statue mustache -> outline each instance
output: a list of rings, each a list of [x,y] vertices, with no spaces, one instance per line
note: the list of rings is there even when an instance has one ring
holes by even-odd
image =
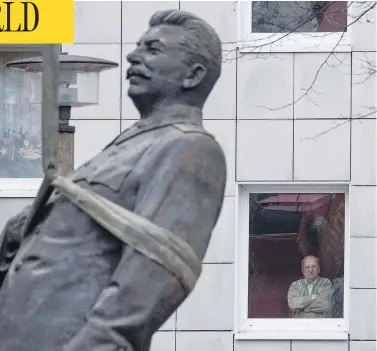
[[[155,72],[151,72],[147,70],[147,69],[140,66],[131,66],[127,71],[126,79],[128,80],[131,76],[138,76],[143,78],[148,79],[156,78],[161,79],[173,85],[180,86],[180,84],[175,79],[171,78],[170,79],[167,77]]]
[[[142,67],[138,66],[131,66],[127,71],[126,79],[128,79],[132,76],[139,76],[147,79],[151,79],[151,75],[149,71],[146,69]]]

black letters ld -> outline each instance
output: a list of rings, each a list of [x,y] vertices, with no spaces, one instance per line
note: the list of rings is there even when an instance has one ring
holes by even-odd
[[[31,32],[35,30],[38,26],[39,22],[39,11],[36,5],[32,2],[20,2],[23,4],[24,12],[24,23],[20,23],[17,29],[12,31],[11,26],[12,22],[11,7],[14,3],[15,2],[3,2],[4,5],[5,3],[6,9],[6,27],[4,30],[4,25],[0,25],[0,32]],[[34,24],[32,28],[30,30],[28,27],[28,19],[30,14],[29,11],[29,5],[33,6],[32,7],[32,10],[34,10]],[[2,12],[2,9],[0,5],[0,12]],[[22,27],[23,24],[23,29]]]

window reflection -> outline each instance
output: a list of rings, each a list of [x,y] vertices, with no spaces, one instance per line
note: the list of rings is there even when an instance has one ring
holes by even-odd
[[[299,32],[303,33],[320,32],[342,32],[347,31],[347,2],[339,1],[331,2],[327,1],[252,1],[252,32],[261,33],[286,33]]]
[[[343,285],[345,205],[344,194],[268,194],[250,194],[249,203],[250,210],[249,225],[249,318],[343,318]],[[303,260],[307,256],[318,258],[318,275],[306,276],[305,266]],[[292,306],[299,301],[298,299],[289,304],[289,292],[293,282],[298,282],[295,287],[302,307]],[[313,301],[303,308],[302,297],[315,295]],[[315,271],[312,260],[307,258],[310,262],[308,269]],[[332,293],[326,301],[328,291]],[[310,280],[315,282],[313,287]],[[331,306],[326,307],[327,301]]]
[[[41,145],[41,105],[30,104],[30,98],[34,88],[25,74],[5,67],[7,62],[28,57],[39,56],[39,53],[34,53],[0,52],[0,60],[1,64],[0,69],[0,178],[37,178],[42,177],[42,171],[41,158],[42,154]]]

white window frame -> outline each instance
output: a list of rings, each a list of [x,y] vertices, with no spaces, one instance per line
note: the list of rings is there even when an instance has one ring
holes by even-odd
[[[347,32],[341,37],[342,33],[292,33],[288,35],[285,33],[251,33],[252,23],[252,1],[238,1],[237,12],[238,45],[240,52],[245,53],[287,52],[291,53],[296,52],[350,52],[352,49],[351,41],[352,35],[352,26],[347,26]],[[347,17],[347,24],[352,23],[354,16],[354,10],[352,5],[348,6]],[[254,42],[254,45],[249,44]]]
[[[33,198],[35,197],[42,182],[43,178],[0,178],[0,198]],[[0,47],[0,52],[39,52],[41,56],[43,45],[28,45],[24,44],[14,45],[8,45],[2,44]]]
[[[259,339],[278,340],[282,339],[291,340],[347,340],[349,328],[349,311],[350,285],[349,274],[350,244],[349,221],[350,217],[349,194],[349,183],[323,183],[319,184],[307,183],[263,183],[243,182],[237,184],[236,195],[236,216],[235,291],[235,299],[234,330],[236,339]],[[344,266],[344,296],[343,319],[307,319],[273,318],[253,319],[248,317],[248,278],[249,256],[249,193],[345,193],[345,201]]]

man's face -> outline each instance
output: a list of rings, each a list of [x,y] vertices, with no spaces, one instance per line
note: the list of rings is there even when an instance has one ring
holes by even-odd
[[[318,278],[320,270],[319,267],[317,260],[313,257],[306,257],[302,265],[302,272],[304,277],[308,282],[312,282],[316,280]]]
[[[131,65],[127,71],[127,78],[130,82],[128,93],[131,98],[136,98],[142,96],[150,97],[152,102],[157,99],[162,99],[166,97],[173,97],[180,93],[182,89],[182,83],[188,74],[187,53],[182,44],[187,33],[182,28],[175,26],[161,26],[151,28],[145,33],[139,41],[135,50],[126,57]]]

